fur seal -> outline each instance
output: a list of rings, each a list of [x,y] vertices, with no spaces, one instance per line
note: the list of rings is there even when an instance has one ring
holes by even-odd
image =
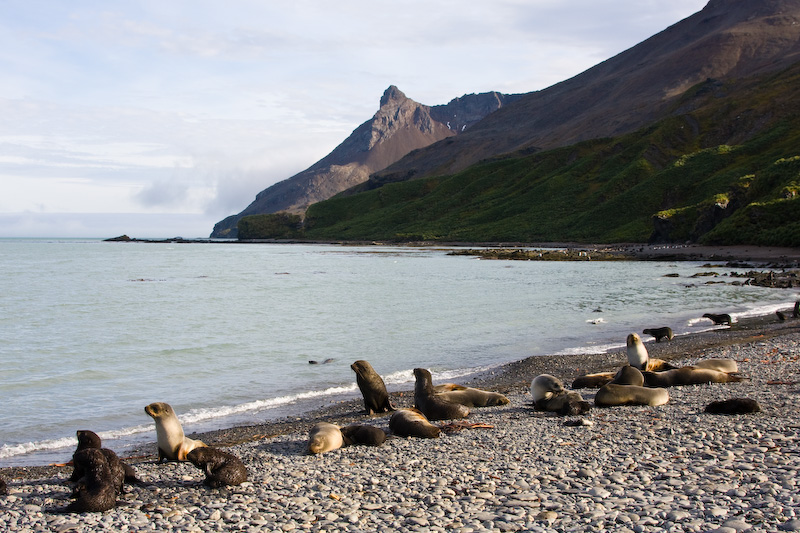
[[[360,444],[370,446],[381,446],[385,441],[387,437],[385,430],[369,425],[351,425],[341,428],[341,431],[345,446]]]
[[[706,406],[705,411],[706,413],[715,414],[746,414],[760,412],[761,410],[760,406],[756,400],[745,398],[734,398],[729,400],[715,401],[710,403]]]
[[[627,365],[619,370],[612,381],[599,389],[595,397],[595,405],[599,407],[606,407],[628,405],[635,405],[656,406],[666,404],[669,400],[669,395],[667,390],[663,388],[654,388],[644,387],[644,377],[640,371],[633,366]]]
[[[68,513],[102,512],[113,508],[116,504],[116,498],[120,490],[122,479],[122,470],[120,466],[116,469],[109,461],[107,454],[96,448],[87,448],[74,453],[73,458],[75,465],[85,473],[80,484],[75,490],[76,501],[69,504],[63,511]]]
[[[563,384],[560,379],[548,374],[541,374],[532,380],[530,388],[535,410],[540,411],[548,411],[555,412],[561,415],[575,415],[582,414],[591,409],[591,405],[583,399],[579,393],[565,390]]]
[[[0,495],[7,495],[8,491],[6,482],[4,478],[0,476]]]
[[[394,411],[394,408],[390,402],[384,381],[368,362],[364,360],[357,360],[351,365],[351,369],[356,373],[356,380],[363,397],[366,412],[370,415],[378,413]]]
[[[699,368],[691,366],[685,367],[658,372],[643,372],[645,380],[645,386],[652,387],[666,387],[698,384],[740,382],[746,379],[740,376],[707,368]]]
[[[702,318],[709,318],[716,325],[721,325],[726,324],[730,326],[732,321],[730,314],[719,314],[705,313]]]
[[[508,398],[500,393],[459,385],[451,383],[433,386],[434,393],[440,398],[469,407],[482,407],[504,405],[509,403]]]
[[[310,429],[309,434],[308,451],[312,454],[317,454],[341,448],[344,444],[343,436],[340,427],[337,425],[325,422],[319,422]]]
[[[736,361],[731,359],[712,358],[696,362],[693,366],[696,368],[702,368],[715,370],[728,373],[738,373],[738,365]]]
[[[792,316],[794,318],[799,318],[800,316],[800,301],[796,301],[793,307]]]
[[[656,342],[659,343],[663,338],[670,342],[674,337],[673,332],[670,327],[660,327],[658,328],[649,328],[643,330],[643,334],[650,335],[654,337]]]
[[[78,430],[76,434],[78,442],[76,452],[90,448],[99,449],[108,455],[110,451],[116,458],[116,454],[112,451],[102,447],[101,440],[97,434],[89,430]],[[142,481],[138,479],[134,468],[122,461],[117,459],[122,467],[124,474],[124,482],[130,484],[142,484]],[[80,480],[84,474],[79,467],[75,466],[69,481],[75,482]],[[73,459],[73,465],[75,464]]]
[[[630,333],[626,339],[626,348],[627,358],[630,365],[642,371],[648,371],[655,372],[675,368],[674,366],[660,359],[651,359],[639,335],[635,333]]]
[[[247,471],[244,465],[240,459],[234,455],[212,447],[200,447],[194,449],[188,453],[186,457],[188,461],[205,472],[206,477],[203,483],[208,486],[214,488],[218,488],[224,486],[233,486],[238,485],[246,481],[247,477]]]
[[[457,419],[464,418],[469,415],[469,410],[466,406],[446,400],[435,393],[433,388],[431,375],[428,370],[421,368],[415,368],[413,372],[416,379],[414,395],[415,407],[425,415],[428,420],[434,420]]]
[[[159,463],[169,460],[178,461],[185,461],[188,453],[195,448],[207,446],[201,441],[191,439],[185,436],[180,422],[171,406],[163,402],[154,402],[144,408],[145,412],[154,419],[157,436]]]
[[[576,377],[571,386],[572,389],[591,388],[598,388],[612,381],[614,377],[614,372],[599,372]]]
[[[439,437],[441,430],[437,427],[430,423],[423,413],[417,409],[399,409],[392,414],[389,423],[389,427],[393,434],[404,437],[410,437],[433,438]]]
[[[333,358],[328,358],[322,361],[312,360],[308,360],[308,364],[316,365],[319,364],[328,364],[333,362],[336,360]]]

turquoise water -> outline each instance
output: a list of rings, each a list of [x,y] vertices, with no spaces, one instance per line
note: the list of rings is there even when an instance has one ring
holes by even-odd
[[[378,246],[106,243],[94,240],[0,240],[0,393],[3,403],[0,466],[68,460],[74,448],[76,429],[92,429],[116,450],[155,439],[152,422],[142,409],[154,400],[168,402],[176,409],[188,433],[272,419],[359,395],[350,365],[356,358],[370,361],[392,390],[411,387],[413,367],[429,367],[436,382],[532,355],[598,351],[621,346],[629,332],[668,324],[679,334],[707,328],[711,322],[699,318],[704,312],[765,313],[793,305],[797,292],[706,283],[707,278],[688,279],[694,272],[714,270],[696,263],[569,263],[487,261],[447,254],[447,250]],[[307,361],[331,359],[332,364],[310,365]]]

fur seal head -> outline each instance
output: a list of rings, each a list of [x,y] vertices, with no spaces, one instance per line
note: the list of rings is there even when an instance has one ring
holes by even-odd
[[[448,401],[437,396],[433,388],[431,374],[427,369],[421,368],[415,368],[413,372],[416,379],[414,396],[415,406],[430,420],[458,419],[468,417],[470,410],[466,406]]]
[[[395,410],[389,399],[388,393],[383,380],[379,374],[374,370],[370,363],[364,360],[357,360],[351,365],[351,369],[356,373],[356,380],[363,397],[366,412],[370,415],[377,413],[388,412]]]
[[[164,460],[185,461],[188,453],[195,448],[207,446],[202,442],[185,437],[181,424],[171,406],[163,402],[154,402],[144,408],[145,412],[154,419],[156,429],[159,457],[158,462],[163,462]]]
[[[630,365],[640,370],[645,370],[648,362],[648,353],[638,334],[634,333],[630,333],[627,337],[626,342],[627,354],[627,358]]]
[[[344,443],[343,436],[340,427],[337,425],[325,422],[319,422],[310,429],[309,434],[308,451],[312,454],[318,454],[337,449],[342,447]]]
[[[530,388],[531,395],[534,403],[544,400],[548,400],[557,395],[559,395],[565,392],[564,386],[561,380],[549,374],[542,374],[537,376],[532,380]]]

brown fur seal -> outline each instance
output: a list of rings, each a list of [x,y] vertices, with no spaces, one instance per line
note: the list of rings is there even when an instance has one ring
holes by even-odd
[[[111,452],[116,458],[116,454],[112,451],[102,447],[101,439],[97,434],[89,430],[78,430],[76,434],[78,442],[76,452],[89,448],[100,449],[106,453]],[[124,482],[130,484],[142,484],[142,481],[138,479],[134,468],[120,460],[118,460],[124,471]],[[69,480],[75,482],[79,480],[84,474],[79,467],[75,467]]]
[[[357,360],[351,365],[351,369],[356,373],[357,384],[362,394],[366,411],[369,415],[380,413],[393,411],[394,407],[391,405],[384,381],[368,362],[364,360]]]
[[[6,495],[8,494],[8,490],[6,482],[4,478],[0,476],[0,495]]]
[[[112,509],[116,504],[116,498],[120,490],[122,478],[121,468],[118,464],[116,470],[110,462],[107,455],[97,448],[87,448],[75,453],[73,457],[74,464],[84,472],[81,484],[75,490],[76,501],[69,504],[63,511],[68,513],[100,512]]]
[[[376,427],[368,425],[352,425],[341,428],[341,432],[343,436],[345,446],[355,445],[380,446],[385,442],[387,436],[385,431]]]
[[[414,396],[415,406],[418,409],[425,415],[428,420],[434,420],[457,419],[464,418],[469,415],[469,409],[463,405],[451,402],[435,394],[433,388],[431,375],[428,370],[421,368],[415,368],[413,372],[416,379]]]
[[[742,381],[746,378],[736,375],[711,369],[689,366],[660,372],[643,372],[645,380],[645,385],[649,387],[666,387],[698,384],[738,382]]]
[[[728,373],[738,373],[738,365],[736,361],[731,359],[712,358],[710,359],[702,360],[692,365],[697,368],[703,368],[715,370]]]
[[[667,341],[671,341],[674,337],[673,332],[670,327],[661,327],[657,328],[649,328],[643,330],[643,334],[652,335],[657,343],[661,342],[662,339],[666,339]]]
[[[633,366],[641,371],[649,371],[654,372],[676,368],[674,366],[660,359],[651,359],[639,335],[635,333],[630,333],[626,339],[626,352],[629,365]]]
[[[389,423],[389,427],[393,434],[398,436],[407,437],[434,438],[439,437],[441,430],[430,423],[423,413],[416,409],[400,409],[391,415]]]
[[[708,318],[716,325],[722,325],[726,324],[730,326],[732,321],[730,314],[719,314],[705,313],[702,318]]]
[[[325,422],[320,422],[311,427],[309,435],[308,449],[309,453],[316,454],[334,450],[342,447],[344,443],[343,436],[340,427],[337,425]]]
[[[760,412],[761,410],[760,406],[756,400],[745,398],[735,398],[726,400],[712,402],[706,406],[705,411],[706,413],[715,414],[746,414]]]
[[[154,402],[144,408],[145,412],[154,419],[156,429],[158,449],[158,462],[160,463],[166,460],[185,461],[188,453],[195,448],[207,446],[201,441],[191,439],[185,436],[181,424],[171,406],[163,402]]]
[[[598,388],[612,381],[614,377],[614,372],[600,372],[598,373],[588,374],[575,378],[571,386],[572,389],[591,388]]]
[[[563,384],[560,379],[548,374],[542,374],[532,379],[530,390],[535,410],[555,412],[561,415],[575,415],[584,413],[591,409],[591,405],[583,399],[579,393],[565,390]]]
[[[224,486],[233,486],[238,485],[246,481],[247,477],[247,471],[244,465],[240,459],[234,455],[212,447],[200,447],[194,449],[187,454],[187,460],[205,472],[206,477],[203,483],[208,486],[214,488],[218,488]]]
[[[434,386],[434,391],[437,396],[451,402],[460,404],[469,407],[482,407],[504,405],[509,403],[508,398],[500,393],[459,385],[451,383]]]
[[[595,397],[595,405],[599,407],[605,407],[629,405],[635,405],[656,406],[666,404],[669,400],[669,395],[667,390],[663,388],[652,388],[644,387],[644,378],[641,372],[634,367],[627,365],[619,370],[612,381],[599,389]]]

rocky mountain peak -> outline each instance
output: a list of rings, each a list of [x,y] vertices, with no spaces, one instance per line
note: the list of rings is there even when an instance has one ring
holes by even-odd
[[[401,91],[393,84],[386,89],[381,98],[380,103],[380,107],[384,107],[390,104],[400,104],[404,102],[407,98],[405,94]]]

